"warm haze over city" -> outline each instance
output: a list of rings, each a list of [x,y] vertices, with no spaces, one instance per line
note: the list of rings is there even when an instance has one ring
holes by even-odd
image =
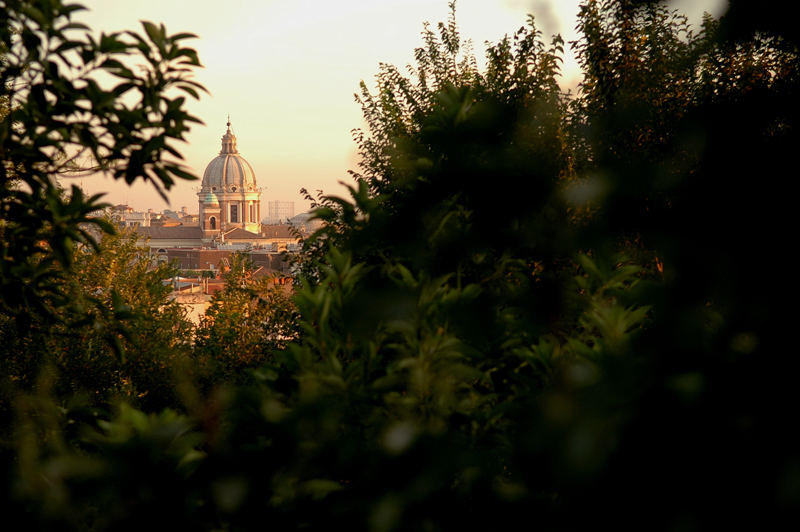
[[[75,17],[97,31],[141,30],[140,19],[165,24],[168,33],[193,32],[199,37],[185,43],[198,51],[203,67],[196,79],[211,93],[189,103],[189,111],[206,122],[204,126],[194,126],[182,151],[186,166],[200,178],[206,165],[217,153],[229,114],[240,151],[253,166],[260,186],[264,187],[263,201],[294,201],[297,213],[309,207],[299,194],[300,187],[341,195],[340,181],[351,181],[346,170],[356,168],[357,158],[351,130],[362,126],[361,111],[353,96],[361,79],[371,87],[380,62],[402,66],[413,62],[413,49],[421,45],[420,34],[425,20],[435,24],[448,18],[447,0],[341,0],[334,2],[318,0],[176,0],[165,2],[161,0],[83,0],[88,10]],[[478,61],[482,60],[485,40],[495,42],[525,24],[528,13],[535,15],[538,27],[547,36],[559,32],[567,43],[575,38],[574,26],[579,0],[458,0],[457,19],[463,38],[471,39]],[[80,183],[88,193],[107,192],[106,202],[127,204],[139,210],[188,207],[196,210],[198,182],[179,182],[168,194],[171,202],[168,206],[151,187],[138,182],[134,187],[99,176],[80,178]],[[719,16],[726,2],[720,0],[683,0],[674,3],[697,24],[704,10]],[[579,80],[579,70],[567,45],[562,86],[573,91]]]

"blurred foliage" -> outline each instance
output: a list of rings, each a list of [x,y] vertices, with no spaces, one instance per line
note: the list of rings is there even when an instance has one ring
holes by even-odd
[[[93,410],[77,403],[53,412],[54,403],[47,397],[33,396],[20,403],[33,410],[18,427],[16,438],[20,449],[17,482],[13,487],[16,498],[37,500],[36,511],[25,516],[25,522],[43,529],[88,529],[99,530],[118,529],[132,530],[153,524],[155,518],[160,525],[184,528],[200,528],[188,518],[203,502],[189,496],[197,464],[204,454],[196,449],[204,438],[194,428],[191,420],[168,409],[149,415],[124,404],[120,405],[109,421],[107,412]]]
[[[169,525],[192,529],[241,530],[268,524],[279,529],[337,527],[377,531],[517,528],[522,525],[558,531],[590,528],[681,530],[785,526],[800,503],[800,446],[793,427],[797,364],[786,350],[791,343],[791,278],[776,267],[789,252],[793,189],[785,175],[797,138],[797,40],[777,7],[770,17],[736,1],[720,21],[707,17],[696,35],[683,17],[655,1],[584,1],[577,24],[582,36],[574,45],[585,76],[577,94],[563,94],[557,85],[562,41],[544,43],[532,20],[512,36],[487,47],[487,68],[479,72],[469,46],[461,41],[454,18],[424,32],[408,77],[389,65],[381,65],[374,95],[363,85],[359,96],[368,128],[355,134],[362,162],[347,198],[320,195],[315,213],[327,226],[306,240],[292,303],[268,300],[239,259],[198,333],[195,352],[206,352],[229,369],[205,395],[185,391],[175,406],[187,415],[120,406],[99,412],[75,402],[57,407],[50,398],[58,378],[40,371],[35,388],[17,402],[18,415],[3,463],[10,479],[7,515],[21,515],[45,528],[108,529]]]

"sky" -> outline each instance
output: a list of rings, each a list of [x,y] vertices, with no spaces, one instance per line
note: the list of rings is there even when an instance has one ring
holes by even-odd
[[[262,201],[294,201],[296,214],[309,207],[298,191],[304,187],[314,194],[318,189],[328,194],[347,195],[339,181],[353,182],[346,170],[357,168],[357,153],[351,130],[363,126],[360,108],[353,98],[361,79],[372,89],[380,61],[402,67],[413,62],[413,50],[422,44],[420,35],[425,21],[435,24],[448,18],[448,0],[135,0],[81,0],[89,10],[75,16],[97,33],[141,29],[141,19],[165,24],[168,33],[192,32],[199,38],[184,43],[196,49],[203,67],[193,77],[211,93],[188,103],[188,111],[202,119],[205,125],[194,125],[185,144],[178,146],[188,170],[201,177],[207,164],[218,154],[229,114],[240,154],[253,166],[259,186],[263,188]],[[472,40],[475,54],[481,61],[486,41],[496,42],[525,24],[529,12],[546,38],[559,32],[567,43],[577,37],[574,31],[579,0],[457,0],[457,20],[462,37]],[[197,213],[197,182],[181,181],[168,193],[168,204],[147,184],[137,183],[130,187],[103,176],[81,177],[80,184],[87,193],[106,192],[105,202],[128,204],[138,210],[186,209]],[[725,0],[675,0],[674,4],[697,23],[704,10],[720,16]],[[576,87],[581,75],[569,49],[562,68],[564,88]]]

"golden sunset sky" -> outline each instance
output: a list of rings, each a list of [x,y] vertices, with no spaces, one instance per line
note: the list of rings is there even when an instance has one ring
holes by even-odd
[[[182,151],[188,169],[201,177],[207,163],[218,154],[227,116],[231,118],[240,153],[249,161],[263,190],[262,201],[294,201],[296,214],[308,208],[298,191],[302,187],[343,195],[339,181],[351,182],[346,170],[356,168],[357,160],[351,130],[362,126],[360,109],[352,97],[362,79],[371,87],[380,61],[402,66],[413,62],[413,49],[421,45],[420,34],[424,20],[435,24],[448,18],[447,0],[82,0],[77,0],[91,10],[75,17],[97,31],[141,30],[140,19],[165,24],[168,33],[191,32],[200,37],[191,42],[204,66],[195,78],[211,92],[198,102],[190,101],[189,110],[203,120],[206,126],[194,126]],[[462,37],[471,39],[476,56],[482,60],[485,41],[495,42],[525,24],[527,13],[532,13],[546,38],[558,32],[567,42],[576,38],[574,28],[579,0],[458,0],[457,17]],[[196,182],[181,182],[170,191],[168,205],[147,185],[140,183],[131,187],[97,175],[79,180],[87,193],[107,192],[106,202],[127,204],[139,210],[187,207],[190,212],[197,212]],[[725,0],[682,0],[673,3],[697,23],[704,10],[718,16],[724,8]],[[579,70],[567,49],[562,87],[571,89],[579,81]]]

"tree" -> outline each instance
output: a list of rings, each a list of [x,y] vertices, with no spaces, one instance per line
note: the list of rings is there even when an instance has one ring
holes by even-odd
[[[200,65],[194,50],[181,45],[191,34],[168,35],[164,27],[144,22],[145,36],[131,32],[92,36],[87,27],[72,19],[83,7],[58,0],[36,2],[13,0],[1,2],[3,17],[0,27],[0,101],[4,105],[0,129],[0,311],[6,334],[22,350],[5,361],[12,366],[27,358],[24,367],[9,372],[29,385],[36,380],[35,370],[63,354],[43,352],[44,345],[31,341],[57,331],[72,332],[86,323],[93,324],[117,347],[119,338],[114,330],[127,302],[114,290],[106,290],[99,298],[80,283],[98,280],[81,278],[72,268],[75,260],[87,267],[86,250],[99,251],[98,234],[113,234],[112,225],[98,214],[104,205],[99,195],[88,197],[75,185],[66,194],[59,185],[58,177],[77,168],[77,162],[90,158],[94,165],[82,171],[102,171],[131,183],[141,179],[167,191],[178,178],[194,178],[181,167],[175,144],[184,139],[190,124],[200,121],[186,111],[184,93],[196,98],[203,89],[191,79],[191,71]],[[130,262],[133,243],[116,240],[110,245]],[[114,285],[108,278],[104,290]],[[150,290],[138,284],[136,290]]]
[[[194,348],[196,360],[202,365],[207,365],[205,377],[216,383],[237,381],[246,378],[244,369],[257,367],[273,360],[274,353],[283,349],[297,336],[296,312],[285,286],[276,284],[272,276],[255,277],[256,270],[246,255],[236,253],[232,256],[230,267],[223,275],[225,288],[213,296],[210,305],[195,332]]]
[[[707,17],[698,36],[689,33],[682,21],[655,2],[585,2],[579,22],[585,36],[577,48],[587,76],[582,99],[587,153],[583,181],[603,193],[586,235],[600,249],[626,240],[652,251],[664,276],[638,299],[652,305],[652,322],[633,345],[638,359],[619,366],[605,378],[608,388],[589,395],[576,419],[592,414],[596,423],[627,417],[617,431],[614,456],[590,478],[597,489],[581,493],[586,483],[574,486],[575,507],[591,508],[592,515],[609,515],[604,509],[623,499],[648,513],[665,510],[664,499],[670,499],[670,520],[704,528],[782,518],[786,509],[782,496],[796,501],[796,491],[766,494],[753,487],[781,483],[796,456],[786,420],[792,415],[780,406],[796,403],[793,381],[798,365],[783,353],[791,327],[780,308],[794,295],[777,269],[790,238],[792,203],[776,191],[790,186],[779,169],[789,164],[790,146],[797,142],[798,54],[791,32],[773,32],[780,24],[764,25],[764,15],[743,23],[741,3],[733,2],[728,15],[718,22]],[[743,510],[733,515],[727,510],[733,506]],[[733,420],[753,422],[746,427]]]
[[[53,375],[52,393],[55,401],[66,402],[76,395],[85,395],[90,406],[103,406],[122,399],[149,410],[179,405],[176,393],[176,376],[187,359],[192,330],[179,305],[168,298],[171,288],[161,281],[175,275],[176,270],[164,264],[154,265],[147,253],[137,247],[135,233],[123,231],[113,235],[104,235],[97,242],[99,252],[86,246],[75,245],[70,261],[74,269],[59,288],[71,304],[54,310],[47,316],[32,316],[27,330],[20,332],[12,316],[0,316],[0,341],[5,346],[6,354],[0,362],[4,377],[21,393],[34,388],[42,370]]]
[[[133,32],[92,35],[87,27],[73,19],[82,6],[58,0],[1,0],[0,5],[0,241],[0,326],[4,342],[0,352],[0,418],[2,446],[0,457],[4,510],[20,459],[12,442],[14,431],[49,412],[61,417],[64,406],[48,396],[50,374],[39,369],[61,365],[60,400],[88,384],[105,399],[122,390],[139,404],[164,405],[162,364],[164,352],[150,353],[134,334],[125,340],[123,321],[146,309],[138,323],[141,333],[150,319],[164,318],[173,307],[157,310],[163,294],[138,284],[145,301],[127,300],[106,283],[97,294],[81,283],[98,279],[78,279],[74,265],[99,267],[104,259],[92,254],[100,250],[97,233],[113,234],[112,226],[97,215],[104,206],[99,195],[87,197],[74,185],[64,194],[57,177],[71,170],[101,171],[130,183],[146,180],[163,193],[178,179],[194,179],[180,164],[176,144],[184,139],[191,124],[201,122],[187,111],[184,93],[196,99],[204,89],[190,78],[192,71],[200,65],[194,50],[182,45],[193,34],[167,34],[165,27],[143,22],[144,35]],[[141,347],[126,361],[115,357],[107,341]],[[59,439],[58,430],[68,427],[56,425],[57,430],[38,433],[47,444]],[[125,390],[122,381],[132,375],[137,382]],[[92,370],[90,382],[80,382],[87,367]],[[93,162],[87,167],[77,164],[88,157]],[[165,347],[163,336],[156,339],[155,346]],[[39,391],[41,402],[27,395]],[[132,289],[143,278],[130,279]],[[22,517],[12,510],[7,519]],[[146,375],[157,366],[157,375]]]
[[[570,173],[570,155],[562,125],[567,103],[557,83],[562,42],[558,36],[547,46],[532,21],[495,45],[487,45],[487,71],[479,72],[469,47],[463,45],[455,23],[455,3],[451,3],[451,20],[438,26],[438,35],[426,25],[423,35],[425,46],[415,50],[416,67],[410,68],[411,77],[403,77],[395,66],[382,65],[377,78],[378,94],[372,96],[363,82],[359,98],[369,130],[355,133],[362,162],[349,200],[324,196],[317,214],[328,226],[305,243],[318,263],[329,244],[353,253],[353,260],[377,267],[396,261],[409,268],[415,278],[422,272],[431,278],[449,275],[448,285],[464,287],[474,282],[482,294],[458,316],[449,316],[451,326],[457,326],[483,350],[491,351],[504,342],[496,327],[511,337],[525,335],[535,339],[547,321],[559,314],[558,277],[573,275],[559,266],[560,246],[568,249],[567,211],[556,191]],[[365,323],[382,321],[381,309],[366,305]],[[384,276],[380,268],[375,268],[368,278]],[[305,271],[307,280],[313,281],[317,273]]]
[[[323,375],[349,375],[355,359],[388,368],[413,367],[415,360],[393,359],[395,353],[408,353],[432,323],[449,349],[437,357],[442,367],[458,358],[491,376],[491,387],[476,378],[471,389],[488,400],[467,414],[471,427],[491,441],[504,473],[488,481],[497,470],[481,451],[480,436],[436,454],[446,440],[424,439],[419,416],[402,417],[417,439],[407,452],[437,457],[438,472],[459,486],[456,463],[468,464],[474,480],[465,496],[475,510],[478,498],[495,517],[523,509],[541,516],[541,525],[569,529],[619,519],[619,501],[632,501],[650,515],[669,516],[663,525],[709,527],[735,520],[724,508],[733,501],[752,521],[787,511],[786,503],[753,487],[781,484],[797,457],[783,405],[796,403],[793,383],[797,364],[781,354],[792,326],[779,316],[787,280],[774,274],[788,243],[792,195],[775,194],[787,185],[777,165],[790,166],[791,143],[797,141],[797,44],[776,34],[739,32],[734,40],[724,30],[731,22],[705,19],[701,32],[694,35],[683,17],[654,2],[584,2],[578,23],[583,35],[576,45],[586,78],[577,96],[554,123],[565,148],[563,163],[520,171],[520,176],[546,176],[529,212],[542,216],[540,225],[503,213],[480,225],[475,194],[468,194],[472,176],[512,185],[508,154],[480,165],[493,141],[531,123],[531,116],[504,120],[502,132],[474,127],[474,144],[459,126],[469,125],[483,99],[476,87],[436,87],[431,106],[417,105],[410,95],[426,94],[424,82],[412,83],[385,66],[378,97],[365,100],[365,114],[376,138],[356,137],[369,152],[351,201],[323,196],[318,214],[331,225],[321,241],[353,254],[349,268],[373,268],[348,290],[354,308],[368,308],[372,326],[359,335],[363,323],[349,313],[323,338],[345,347],[350,338],[374,338],[373,344],[340,357],[341,371],[330,359],[331,345],[318,338],[311,345],[325,345],[318,371]],[[432,304],[439,312],[419,314],[414,295],[430,295],[437,283],[418,282],[419,292],[409,289],[426,274],[445,276],[448,288],[472,292],[477,308],[459,299],[455,306],[476,321],[461,322],[443,297]],[[414,496],[395,487],[394,511],[414,512]],[[453,437],[458,416],[450,414],[441,433]],[[516,506],[498,486],[513,487],[524,505]],[[436,522],[439,509],[422,504],[416,509]],[[528,261],[503,270],[503,255]],[[472,257],[489,257],[488,267],[469,264]],[[412,403],[410,378],[399,395]],[[775,441],[786,442],[777,454],[768,451]],[[490,115],[509,117],[499,105]],[[498,237],[487,246],[485,234]],[[722,494],[721,503],[707,494]],[[446,193],[434,193],[439,182]]]
[[[440,25],[417,54],[420,76],[408,81],[389,66],[378,96],[362,95],[371,131],[360,138],[366,156],[350,200],[322,196],[317,214],[330,225],[308,242],[307,278],[296,289],[299,335],[237,386],[226,387],[192,410],[192,421],[166,411],[159,416],[123,409],[107,423],[95,424],[89,440],[25,457],[28,507],[53,509],[60,523],[78,507],[83,525],[97,500],[134,509],[137,527],[146,526],[148,511],[174,500],[184,522],[199,528],[246,529],[267,519],[278,528],[345,526],[370,530],[504,529],[528,522],[552,531],[596,527],[676,529],[788,522],[797,503],[798,440],[792,429],[797,363],[785,354],[794,315],[781,313],[787,279],[775,273],[779,255],[790,246],[787,200],[775,197],[772,174],[755,181],[756,169],[788,165],[796,140],[797,55],[777,34],[730,38],[724,21],[706,20],[703,36],[691,39],[681,20],[651,2],[584,2],[579,47],[588,79],[575,100],[566,102],[553,83],[553,55],[530,28],[490,49],[490,68],[483,74],[456,58],[459,43],[454,23]],[[481,182],[534,183],[539,195],[509,201],[529,204],[531,209],[484,215]],[[246,313],[229,319],[214,345],[220,347]],[[119,468],[109,467],[109,456],[136,457]],[[40,433],[60,436],[42,415]],[[135,472],[140,470],[158,480],[152,487]],[[71,506],[51,493],[74,494]],[[124,507],[111,525],[125,522]],[[232,289],[248,282],[237,274]],[[252,292],[238,300],[255,304]]]
[[[87,197],[74,185],[66,196],[61,193],[56,176],[74,168],[87,155],[93,162],[92,170],[105,172],[130,184],[139,180],[150,182],[163,195],[179,179],[194,179],[177,161],[182,158],[174,145],[184,139],[190,125],[201,121],[186,111],[184,93],[196,99],[203,88],[191,79],[191,71],[200,65],[194,50],[182,45],[193,34],[168,35],[164,27],[143,21],[145,36],[132,32],[105,34],[93,38],[86,26],[72,19],[84,7],[59,0],[47,1],[5,0],[0,5],[4,16],[0,25],[0,101],[4,106],[0,128],[0,253],[0,303],[4,313],[15,316],[23,330],[31,313],[49,313],[66,302],[59,288],[70,266],[73,242],[97,247],[86,225],[93,225],[110,234],[112,227],[92,214],[103,207],[99,196]]]

